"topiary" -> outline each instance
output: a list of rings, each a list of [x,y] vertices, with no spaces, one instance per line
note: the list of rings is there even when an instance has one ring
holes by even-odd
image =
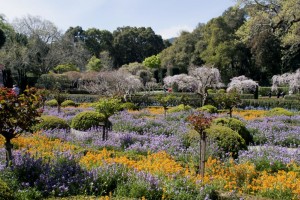
[[[246,144],[248,145],[251,143],[253,143],[253,138],[251,134],[243,122],[237,119],[233,118],[217,118],[213,120],[213,124],[218,125],[220,125],[228,127],[235,131],[244,139]]]
[[[70,100],[66,100],[62,102],[61,105],[63,107],[72,106],[76,106],[76,103],[74,101]]]
[[[52,100],[46,101],[45,104],[47,106],[54,107],[58,106],[58,104],[57,100],[53,99]]]
[[[90,128],[99,126],[100,121],[101,122],[105,122],[105,116],[101,113],[100,113],[93,111],[86,111],[79,113],[73,118],[71,123],[71,127],[77,130],[85,131],[86,130],[90,129]]]
[[[6,183],[7,182],[4,182],[1,178],[0,181],[0,199],[3,200],[9,200],[14,199],[13,191],[12,191]]]
[[[220,148],[227,153],[231,153],[231,154],[235,159],[238,155],[239,150],[243,150],[247,149],[247,147],[245,143],[245,140],[235,131],[228,127],[223,126],[219,125],[214,125],[209,128],[205,130],[207,134],[209,139],[217,143]]]
[[[173,113],[178,112],[191,110],[192,109],[191,106],[182,104],[179,105],[174,107],[170,107],[172,108],[168,109],[168,113]]]
[[[134,103],[130,102],[126,102],[126,103],[121,104],[121,108],[124,110],[136,110],[137,108],[137,107]]]
[[[278,116],[282,115],[289,116],[293,116],[293,112],[292,112],[280,107],[275,107],[277,108],[274,108],[268,111],[265,115],[268,116]]]
[[[36,131],[41,130],[58,129],[69,129],[70,127],[66,121],[65,120],[55,116],[45,115],[43,116],[41,116],[41,122],[34,126],[34,130]]]
[[[201,107],[196,110],[203,111],[205,111],[209,113],[217,113],[218,111],[218,110],[215,106],[211,105],[205,105]]]

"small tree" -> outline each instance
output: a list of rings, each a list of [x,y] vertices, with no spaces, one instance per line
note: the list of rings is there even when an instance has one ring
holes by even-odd
[[[167,110],[169,106],[173,106],[171,105],[178,99],[175,96],[171,95],[161,95],[157,97],[157,100],[159,103],[164,109],[164,116],[166,117]]]
[[[21,134],[27,132],[32,132],[32,126],[36,124],[38,121],[37,117],[41,116],[42,111],[41,107],[42,103],[41,97],[37,95],[37,90],[34,88],[26,89],[22,94],[18,96],[13,93],[10,89],[4,88],[0,88],[0,134],[5,138],[6,160],[6,165],[7,167],[12,159],[12,151],[13,145],[11,144],[11,140],[17,137]]]
[[[231,118],[232,116],[232,114],[233,108],[241,104],[240,94],[235,90],[230,90],[232,91],[226,92],[228,93],[218,92],[214,99],[216,103],[222,107],[224,109],[229,109],[229,114]]]
[[[108,129],[110,125],[109,118],[111,116],[122,109],[121,102],[121,100],[114,98],[104,98],[106,99],[101,99],[97,102],[95,107],[97,111],[104,115],[104,121],[105,125],[102,138],[103,140],[107,140],[108,135],[107,134],[107,129]]]
[[[88,71],[95,71],[99,72],[103,67],[103,66],[100,59],[95,56],[92,56],[89,61],[86,67]]]
[[[212,120],[215,118],[211,116],[203,113],[197,113],[189,116],[188,116],[187,120],[190,122],[193,127],[200,135],[200,156],[199,173],[201,174],[202,178],[204,177],[205,167],[205,162],[206,144],[206,138],[207,136],[205,130],[211,126]]]

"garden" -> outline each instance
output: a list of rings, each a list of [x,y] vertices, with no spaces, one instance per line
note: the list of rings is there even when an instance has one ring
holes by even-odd
[[[219,109],[212,105],[206,105],[197,108],[184,104],[169,106],[177,98],[169,94],[156,98],[160,106],[150,106],[138,109],[133,103],[125,103],[117,98],[102,98],[92,103],[75,103],[71,100],[64,100],[58,109],[56,100],[52,99],[45,102],[43,110],[39,110],[42,105],[36,98],[40,93],[32,89],[17,97],[2,89],[1,110],[18,107],[16,103],[30,110],[31,116],[40,116],[38,121],[29,123],[30,116],[23,116],[24,109],[17,110],[19,118],[23,119],[21,125],[17,125],[13,110],[11,115],[6,114],[6,122],[18,128],[11,133],[15,136],[9,139],[11,146],[7,145],[8,141],[4,131],[8,127],[2,127],[0,162],[0,199],[140,199],[283,199],[300,199],[300,134],[300,112],[279,108],[266,110],[260,109],[236,109],[236,93],[229,96],[223,95],[224,109]],[[20,130],[31,125],[33,134],[24,133],[20,135]],[[7,160],[7,146],[12,148],[11,159]],[[203,149],[202,138],[206,141]],[[201,168],[202,160],[206,169]],[[207,134],[204,138],[201,129]],[[24,99],[32,99],[30,103]],[[178,101],[186,102],[182,99]]]

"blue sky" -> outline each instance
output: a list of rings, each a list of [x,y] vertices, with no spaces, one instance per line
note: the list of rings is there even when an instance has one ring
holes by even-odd
[[[128,26],[145,27],[151,27],[156,33],[161,35],[165,39],[178,36],[181,30],[191,31],[196,27],[198,23],[205,23],[214,17],[220,16],[225,10],[231,6],[235,5],[236,0],[0,0],[0,14],[4,14],[10,23],[16,18],[21,18],[29,14],[33,16],[39,16],[44,19],[48,20],[52,22],[63,31],[67,30],[71,26],[80,26],[85,30],[89,28],[97,28],[101,30],[108,30],[112,32],[118,27]]]

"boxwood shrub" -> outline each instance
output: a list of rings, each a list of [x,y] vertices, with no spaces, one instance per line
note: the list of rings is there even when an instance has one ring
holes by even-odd
[[[248,145],[251,143],[253,143],[253,138],[251,134],[243,122],[237,119],[233,118],[217,118],[213,120],[213,124],[225,126],[230,128],[235,131],[244,139],[246,144]]]
[[[217,113],[218,111],[218,110],[215,106],[211,105],[205,105],[201,107],[196,110],[203,111],[205,111],[209,113]]]
[[[45,104],[47,106],[54,107],[58,106],[58,104],[57,100],[53,99],[46,101]]]
[[[61,106],[63,107],[72,106],[76,106],[77,104],[72,100],[66,100],[62,102]]]
[[[245,140],[235,131],[228,127],[223,126],[219,125],[212,125],[210,128],[206,129],[207,134],[209,139],[217,143],[220,148],[226,153],[230,153],[235,159],[238,155],[239,150],[243,150],[247,149],[247,147],[245,143]]]
[[[268,116],[279,116],[283,115],[286,116],[292,116],[293,114],[293,112],[292,112],[280,107],[275,107],[277,108],[274,108],[268,111],[265,115]]]
[[[61,129],[69,129],[70,127],[66,121],[65,120],[55,116],[45,115],[43,116],[41,116],[41,122],[40,122],[36,125],[35,125],[33,129],[36,131],[41,130]]]
[[[105,118],[106,117],[102,114],[98,112],[92,111],[86,111],[79,113],[73,118],[71,123],[71,127],[77,130],[84,131],[94,127],[100,126],[99,125],[100,122],[104,122]]]

